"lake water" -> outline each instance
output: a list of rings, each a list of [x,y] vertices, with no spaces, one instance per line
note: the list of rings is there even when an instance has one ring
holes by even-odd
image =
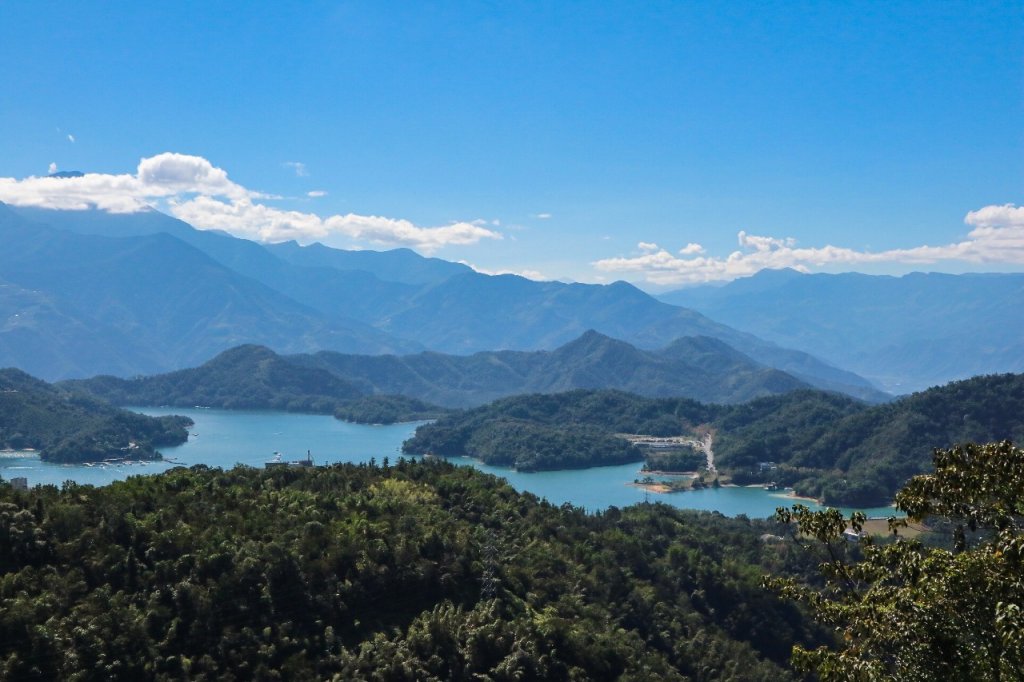
[[[399,458],[401,443],[412,435],[418,423],[379,426],[348,424],[329,416],[257,411],[231,411],[208,409],[134,408],[148,415],[185,414],[195,421],[188,443],[161,449],[166,461],[145,463],[87,466],[44,463],[32,453],[0,453],[0,475],[6,480],[19,476],[27,477],[30,484],[61,484],[68,479],[84,484],[103,485],[135,475],[161,472],[174,466],[200,464],[229,469],[237,464],[261,467],[279,451],[285,461],[303,459],[308,449],[317,464],[344,462],[356,463]],[[568,503],[591,510],[626,506],[647,500],[667,503],[677,507],[716,511],[731,516],[743,514],[755,519],[770,516],[778,506],[787,506],[795,502],[784,494],[769,492],[759,488],[724,488],[666,494],[650,493],[629,484],[640,476],[640,463],[580,470],[526,473],[485,465],[474,460],[459,458],[450,461],[506,478],[514,488],[532,493],[555,504]],[[864,509],[871,516],[888,516],[892,508]]]

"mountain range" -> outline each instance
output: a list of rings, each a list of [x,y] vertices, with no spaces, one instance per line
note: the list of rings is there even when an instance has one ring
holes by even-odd
[[[1024,370],[1024,274],[964,274],[914,273],[899,277],[857,274],[804,274],[789,270],[766,270],[720,287],[705,286],[679,290],[658,297],[663,301],[697,310],[719,321],[784,346],[802,350],[864,376],[891,393],[908,393],[952,380],[983,374]]]
[[[340,347],[374,353],[415,348],[357,321],[330,318],[262,283],[238,273],[194,247],[167,233],[114,237],[74,232],[27,220],[0,205],[0,314],[0,364],[15,366],[47,379],[103,373],[132,374],[153,372],[195,364],[224,349],[252,340],[292,352]]]
[[[487,276],[461,264],[421,256],[410,250],[350,251],[292,242],[263,245],[215,231],[200,230],[156,211],[127,214],[0,207],[0,365],[15,365],[48,380],[106,374],[126,376],[164,372],[197,365],[232,346],[254,343],[288,354],[328,351],[365,355],[408,355],[424,351],[463,355],[496,350],[553,350],[592,330],[645,350],[661,349],[679,338],[701,336],[716,339],[763,365],[783,371],[813,386],[878,402],[886,397],[877,387],[899,394],[981,373],[1024,370],[1024,316],[1014,314],[1024,300],[1024,275],[807,275],[792,271],[768,271],[718,287],[696,287],[662,295],[659,301],[625,282],[601,285],[536,282],[512,275]]]
[[[281,356],[262,346],[248,345],[225,351],[201,366],[160,375],[127,379],[105,376],[66,382],[69,387],[81,389],[117,404],[280,409],[332,412],[342,405],[369,396],[400,396],[420,401],[417,411],[425,412],[424,402],[453,409],[480,405],[500,397],[524,393],[551,393],[580,388],[613,388],[653,397],[687,397],[711,402],[734,403],[809,387],[805,382],[783,372],[759,364],[720,341],[706,337],[685,337],[658,351],[645,351],[590,330],[574,341],[551,351],[490,351],[463,356],[426,352],[405,356],[387,355],[371,356],[322,351],[318,353]]]
[[[213,231],[202,231],[155,211],[130,214],[0,207],[0,237],[7,247],[0,256],[0,312],[5,313],[0,331],[0,365],[13,364],[48,379],[107,374],[151,374],[195,365],[223,350],[245,343],[257,343],[287,354],[330,350],[358,354],[407,353],[425,350],[464,354],[497,349],[534,350],[555,348],[592,329],[646,349],[660,348],[683,336],[715,337],[758,362],[786,372],[812,385],[877,400],[886,397],[863,378],[821,361],[809,353],[790,350],[716,322],[699,313],[660,302],[623,281],[608,286],[531,281],[514,275],[492,276],[477,273],[463,265],[419,256],[409,250],[352,252],[290,243],[266,246]]]

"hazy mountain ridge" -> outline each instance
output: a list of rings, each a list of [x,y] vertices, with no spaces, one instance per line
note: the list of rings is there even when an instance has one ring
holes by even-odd
[[[762,272],[721,287],[697,287],[660,295],[662,301],[694,308],[721,321],[780,344],[810,352],[871,379],[891,391],[903,393],[955,379],[996,372],[1024,372],[1024,315],[1018,314],[1024,304],[1024,274],[967,274],[913,273],[901,277],[873,276],[855,273],[805,275],[792,270]]]
[[[592,331],[554,351],[502,351],[463,356],[424,353],[407,356],[348,355],[325,351],[312,355],[280,356],[264,346],[247,345],[225,351],[199,367],[154,376],[122,379],[105,375],[66,383],[120,405],[201,405],[230,408],[285,409],[295,411],[333,412],[352,400],[373,396],[398,396],[451,408],[475,406],[503,396],[525,393],[551,393],[578,388],[615,388],[652,396],[700,397],[704,401],[729,403],[806,388],[806,384],[784,373],[761,366],[717,340],[705,338],[681,339],[663,351],[644,351]]]
[[[702,337],[681,339],[662,351],[646,351],[590,330],[573,341],[552,351],[509,351],[483,352],[465,356],[425,353],[402,357],[392,356],[366,357],[323,352],[308,356],[290,356],[292,361],[325,369],[376,392],[403,394],[450,407],[477,406],[496,398],[523,393],[550,393],[579,388],[614,388],[651,396],[699,397],[705,401],[730,403],[807,387],[805,383],[785,373],[762,366],[717,340]]]

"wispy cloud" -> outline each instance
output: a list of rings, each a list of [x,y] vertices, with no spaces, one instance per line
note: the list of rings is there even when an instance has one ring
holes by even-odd
[[[76,137],[72,134],[67,134],[67,138],[69,142],[74,143],[76,142]]]
[[[307,196],[311,198],[318,198],[326,196],[328,193],[322,190],[314,190],[307,192]]]
[[[272,242],[294,239],[304,243],[315,241],[338,243],[345,240],[383,246],[407,246],[431,253],[445,246],[474,244],[484,239],[502,239],[501,233],[472,222],[455,222],[447,225],[423,227],[403,219],[352,214],[321,216],[314,213],[284,210],[265,204],[270,195],[248,189],[230,180],[227,173],[202,157],[167,152],[141,160],[134,174],[110,174],[88,173],[80,177],[61,179],[35,176],[23,179],[0,178],[0,200],[11,204],[67,210],[99,209],[117,213],[134,213],[153,207],[163,209],[201,229],[220,229],[243,237]]]
[[[890,263],[921,265],[949,261],[980,263],[1024,264],[1024,207],[1007,204],[987,206],[967,214],[963,221],[972,228],[961,241],[939,246],[924,245],[908,248],[873,252],[829,245],[818,247],[799,247],[794,239],[752,235],[744,231],[738,233],[739,249],[724,257],[704,255],[704,248],[698,243],[689,243],[675,255],[653,243],[643,242],[638,243],[639,253],[629,256],[603,259],[591,263],[598,271],[634,274],[653,284],[662,286],[729,280],[753,274],[765,268],[792,268],[802,271],[830,265],[856,265],[874,263]]]
[[[309,174],[305,164],[303,162],[295,161],[285,161],[282,165],[287,168],[291,169],[297,177],[308,177]]]
[[[552,218],[552,213],[543,212],[539,213],[533,215],[534,218],[541,220],[547,220]]]
[[[48,167],[48,173],[51,174],[58,172],[58,166],[55,162],[51,162]]]

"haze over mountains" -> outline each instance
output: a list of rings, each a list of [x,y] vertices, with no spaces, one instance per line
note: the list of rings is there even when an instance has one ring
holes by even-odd
[[[720,321],[779,344],[803,350],[870,379],[891,393],[907,393],[952,380],[983,374],[1024,371],[1024,274],[966,274],[914,273],[899,277],[857,274],[804,274],[789,270],[764,271],[721,287],[700,287],[681,290],[658,297],[663,301],[692,308]]]
[[[244,276],[166,232],[116,238],[68,231],[25,220],[6,207],[0,205],[0,309],[4,321],[0,333],[1,365],[12,365],[46,379],[102,373],[137,374],[195,364],[228,347],[254,340],[290,351],[340,347],[376,352],[417,348],[416,344],[404,343],[359,322],[329,318],[258,281]]]
[[[0,364],[15,364],[47,380],[103,373],[127,375],[163,371],[193,365],[240,343],[261,343],[281,352],[337,351],[363,353],[409,352],[424,349],[460,353],[509,348],[526,350],[557,347],[592,329],[646,348],[661,347],[683,336],[703,335],[718,338],[757,361],[788,372],[815,385],[874,398],[880,394],[862,378],[826,364],[805,353],[787,350],[717,323],[697,313],[661,303],[624,282],[606,286],[531,281],[515,276],[487,276],[446,261],[422,258],[409,251],[348,253],[317,246],[277,245],[269,248],[219,233],[200,231],[158,212],[116,215],[93,211],[55,211],[0,207],[0,235],[8,246],[0,262],[8,288],[1,304],[7,312]],[[82,353],[69,329],[88,329],[95,340],[91,353]],[[340,269],[359,265],[374,271]]]
[[[692,309],[659,301],[623,281],[606,286],[532,281],[513,275],[489,276],[457,263],[423,257],[410,250],[350,251],[291,243],[264,245],[213,231],[202,231],[156,211],[131,214],[0,207],[0,321],[0,365],[14,365],[49,380],[107,374],[126,376],[164,372],[199,365],[220,352],[242,344],[261,344],[285,354],[331,351],[363,355],[408,355],[427,350],[462,356],[483,351],[556,349],[591,331],[631,344],[635,352],[661,349],[684,337],[715,339],[755,363],[787,373],[800,382],[870,400],[887,397],[850,367],[893,389],[916,388],[976,372],[1021,370],[1020,318],[1000,330],[996,322],[1021,291],[1012,285],[993,295],[992,283],[1013,282],[1012,277],[944,277],[946,288],[967,297],[943,318],[942,297],[913,316],[900,311],[931,296],[926,289],[901,297],[887,294],[891,278],[860,276],[833,280],[771,273],[716,289],[693,289],[663,297],[670,301],[690,300]],[[832,282],[858,281],[859,298],[832,293]],[[886,314],[875,314],[867,301],[886,300]],[[702,399],[734,400],[727,390]],[[523,390],[548,390],[530,379]],[[942,321],[955,320],[955,331]]]

